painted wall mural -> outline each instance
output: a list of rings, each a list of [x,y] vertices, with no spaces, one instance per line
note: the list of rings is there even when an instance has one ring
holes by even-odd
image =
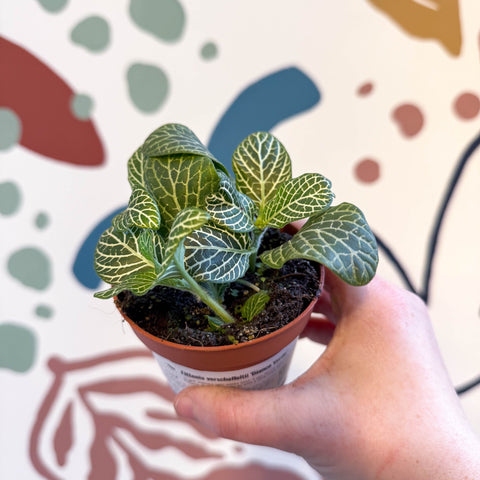
[[[420,295],[427,302],[447,366],[473,428],[480,434],[480,281],[475,272],[480,264],[480,84],[480,3],[470,0],[380,1],[349,0],[340,4],[301,0],[294,7],[287,1],[158,0],[84,1],[74,0],[33,0],[3,4],[0,32],[0,214],[2,241],[0,272],[3,295],[0,304],[0,451],[9,453],[0,462],[0,478],[91,479],[260,479],[309,480],[319,478],[300,458],[282,452],[216,438],[197,425],[176,418],[171,402],[174,397],[151,355],[141,347],[111,306],[92,298],[101,284],[92,267],[93,251],[99,235],[123,206],[126,188],[126,161],[150,130],[173,120],[190,126],[229,169],[232,150],[250,132],[269,129],[286,144],[298,173],[317,171],[331,178],[340,196],[362,206],[376,234],[381,252],[380,273]],[[289,379],[299,376],[323,350],[304,338],[296,349]]]
[[[452,55],[459,56],[461,49],[462,39],[458,0],[430,0],[426,1],[404,0],[397,1],[393,0],[367,0],[373,5],[386,14],[408,33],[416,37],[426,39],[435,39]]]

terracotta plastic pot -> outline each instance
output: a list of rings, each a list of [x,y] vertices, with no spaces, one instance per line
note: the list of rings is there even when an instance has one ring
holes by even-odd
[[[161,339],[145,331],[120,311],[139,339],[150,349],[157,360],[172,389],[177,392],[190,385],[209,384],[232,386],[245,389],[261,389],[278,387],[284,383],[295,345],[297,339],[309,320],[318,297],[317,296],[300,315],[288,324],[277,331],[251,341],[234,345],[210,347],[186,346]],[[324,268],[320,267],[319,294],[323,288],[324,276]]]

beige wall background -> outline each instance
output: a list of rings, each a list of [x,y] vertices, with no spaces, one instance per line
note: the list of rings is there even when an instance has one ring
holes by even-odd
[[[28,0],[0,2],[0,275],[2,291],[0,309],[0,478],[93,479],[314,479],[319,477],[300,459],[279,451],[214,438],[194,425],[177,420],[171,404],[172,396],[155,362],[132,335],[110,303],[92,298],[100,284],[91,271],[91,254],[97,230],[127,199],[126,160],[150,132],[165,122],[185,123],[228,164],[234,133],[269,129],[283,142],[292,158],[296,175],[313,170],[331,178],[338,201],[350,201],[362,207],[381,245],[380,274],[417,292],[427,301],[440,346],[453,382],[461,390],[480,376],[480,152],[480,107],[479,62],[480,4],[474,0],[347,0],[340,2],[320,0],[202,0],[81,0]],[[304,338],[297,345],[289,380],[301,374],[323,350]],[[460,398],[475,431],[480,434],[480,387],[471,387]]]

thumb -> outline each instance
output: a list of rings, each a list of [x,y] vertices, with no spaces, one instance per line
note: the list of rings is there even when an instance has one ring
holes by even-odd
[[[254,391],[248,391],[225,387],[213,386],[190,387],[179,393],[175,399],[174,405],[178,415],[190,419],[196,420],[219,436],[242,442],[273,447],[284,450],[293,451],[294,445],[290,445],[289,439],[296,436],[292,430],[296,428],[295,423],[295,417],[292,413],[292,390],[288,385],[277,389]]]

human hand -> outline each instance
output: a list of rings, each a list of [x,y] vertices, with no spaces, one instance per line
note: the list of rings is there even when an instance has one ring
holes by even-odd
[[[351,287],[327,271],[325,289],[316,308],[325,315],[325,320],[311,321],[305,333],[315,340],[328,343],[326,350],[309,370],[292,383],[276,389],[261,391],[244,391],[220,387],[189,387],[176,396],[175,407],[179,415],[195,419],[221,436],[243,442],[271,446],[303,456],[325,478],[337,480],[342,479],[471,479],[480,479],[480,445],[468,425],[439,353],[426,307],[419,298],[378,278],[364,287]]]

